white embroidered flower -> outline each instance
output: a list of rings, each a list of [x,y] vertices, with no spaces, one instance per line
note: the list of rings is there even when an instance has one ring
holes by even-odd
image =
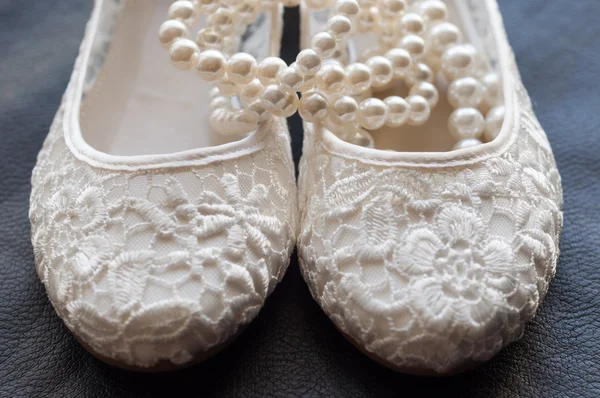
[[[508,301],[513,294],[527,294],[519,290],[520,281],[532,280],[530,272],[514,267],[514,256],[511,246],[503,241],[486,235],[485,225],[476,213],[457,204],[451,204],[440,209],[434,220],[435,228],[417,228],[410,231],[406,239],[406,246],[397,247],[394,260],[398,264],[405,264],[404,271],[413,280],[411,301],[414,308],[423,314],[428,327],[433,328],[440,333],[454,329],[470,338],[484,338],[488,331],[497,329],[502,319],[510,313],[515,311]]]

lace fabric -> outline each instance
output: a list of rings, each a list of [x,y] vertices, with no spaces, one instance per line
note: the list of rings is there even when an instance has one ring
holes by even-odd
[[[80,55],[70,86],[41,151],[32,178],[30,218],[37,271],[57,312],[72,332],[99,354],[131,366],[150,367],[164,360],[180,365],[227,341],[255,317],[267,297],[284,275],[295,243],[296,229],[296,190],[289,138],[284,121],[274,120],[260,148],[248,154],[225,156],[205,164],[181,164],[177,167],[134,167],[129,170],[117,170],[81,160],[70,150],[65,139],[65,109],[71,106],[75,81],[79,73],[88,73],[86,81],[91,82],[98,66],[83,71]],[[102,60],[102,55],[93,52],[91,60]],[[94,46],[95,51],[106,51],[107,45]],[[101,26],[100,39],[108,36]],[[89,27],[83,46],[90,38]]]
[[[301,226],[298,243],[301,268],[312,294],[338,328],[360,346],[393,367],[408,369],[427,369],[442,373],[450,372],[472,363],[488,360],[507,344],[519,338],[539,306],[554,275],[559,254],[558,244],[562,223],[562,191],[560,177],[546,136],[535,116],[515,65],[513,70],[517,87],[520,129],[513,133],[511,145],[484,159],[467,164],[433,168],[399,165],[379,165],[356,156],[350,157],[331,151],[314,132],[309,132],[300,168],[299,191]]]

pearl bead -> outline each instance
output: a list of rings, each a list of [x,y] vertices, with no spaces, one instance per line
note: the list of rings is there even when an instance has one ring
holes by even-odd
[[[240,124],[244,132],[250,132],[256,128],[258,124],[261,116],[258,113],[245,109],[235,112],[231,121],[232,123],[236,123]]]
[[[328,58],[334,55],[336,48],[336,41],[331,34],[325,32],[321,32],[316,34],[313,38],[311,42],[311,46],[313,50],[317,53],[319,57],[324,58]]]
[[[222,35],[213,28],[207,27],[197,32],[196,38],[196,42],[200,49],[203,51],[207,49],[211,49],[220,50],[223,44],[223,39]]]
[[[281,69],[277,76],[277,83],[281,85],[286,91],[291,92],[295,92],[299,91],[304,84],[304,76],[297,67],[295,63],[288,67]]]
[[[269,111],[273,111],[282,110],[286,102],[286,91],[277,85],[273,84],[266,87],[265,88],[262,94],[262,99],[265,106]]]
[[[268,57],[263,59],[258,66],[257,72],[257,76],[261,83],[265,86],[271,85],[277,83],[277,76],[281,70],[287,67],[287,64],[281,59],[277,57]]]
[[[315,92],[311,92],[303,95],[300,101],[299,112],[300,116],[306,121],[310,123],[313,123],[325,120],[328,110],[328,103],[326,98],[322,94]]]
[[[479,145],[483,143],[477,139],[475,138],[469,138],[461,140],[453,147],[453,150],[457,150],[471,148]]]
[[[186,0],[177,0],[169,7],[168,14],[169,19],[174,20],[178,20],[189,26],[193,25],[195,21],[197,14],[196,9],[192,1]]]
[[[478,53],[474,46],[467,44],[453,46],[447,50],[442,57],[441,69],[448,80],[453,81],[461,77],[464,77],[472,75],[477,65],[477,61]]]
[[[351,18],[357,15],[360,10],[360,6],[357,0],[338,0],[335,5],[335,14],[342,15]]]
[[[385,19],[392,20],[396,19],[403,13],[406,8],[406,0],[379,0],[378,5],[380,15]]]
[[[237,15],[234,9],[228,8],[219,7],[215,12],[208,17],[208,25],[215,28],[219,32],[225,36],[228,36],[233,34],[235,30],[237,22]]]
[[[420,7],[420,12],[423,16],[426,21],[431,23],[440,22],[446,20],[448,16],[448,11],[447,7],[443,1],[437,0],[427,0],[422,3]]]
[[[481,78],[481,82],[483,86],[484,90],[484,100],[487,106],[492,107],[498,105],[501,101],[503,96],[502,83],[500,77],[497,73],[489,73]]]
[[[340,96],[333,100],[329,110],[329,115],[334,122],[343,125],[347,125],[354,124],[357,119],[358,108],[358,104],[355,99],[349,96]]]
[[[381,128],[385,123],[387,116],[387,107],[384,102],[376,98],[370,98],[361,102],[359,106],[358,117],[358,121],[361,126],[362,127],[368,130],[375,130]]]
[[[196,70],[199,76],[202,80],[210,82],[218,80],[222,78],[226,71],[226,60],[224,56],[220,51],[212,50],[208,50],[203,52],[199,55],[197,64],[196,65]]]
[[[239,96],[241,102],[246,107],[257,99],[261,98],[262,94],[264,90],[264,86],[260,82],[258,79],[254,79],[249,83],[244,85]]]
[[[389,59],[382,56],[376,56],[369,59],[366,63],[367,67],[370,69],[372,78],[371,86],[375,88],[382,87],[388,84],[392,80],[393,76],[393,69],[392,64]]]
[[[271,113],[268,111],[263,102],[262,99],[256,99],[256,100],[250,103],[247,107],[248,111],[254,112],[255,113],[259,115],[259,119],[262,121],[266,121],[267,120],[271,117]]]
[[[423,63],[418,63],[413,66],[412,70],[405,77],[405,82],[411,87],[412,87],[420,82],[424,82],[434,83],[434,74],[427,64]]]
[[[397,44],[400,39],[400,34],[399,29],[390,23],[384,23],[382,24],[377,24],[375,27],[376,39],[382,51],[397,47]]]
[[[385,124],[390,127],[399,127],[405,124],[410,116],[411,110],[409,105],[407,101],[402,98],[398,96],[389,96],[384,101],[388,109],[387,117]]]
[[[200,13],[207,15],[209,15],[215,12],[219,6],[220,4],[220,0],[195,0],[195,2],[198,6]]]
[[[410,113],[408,118],[407,123],[412,126],[420,126],[426,123],[429,118],[431,113],[431,109],[428,102],[424,97],[417,95],[411,95],[406,100],[410,108]]]
[[[192,68],[192,66],[196,64],[200,54],[200,51],[197,45],[192,41],[188,39],[179,39],[172,44],[170,48],[170,57],[173,65],[177,68],[181,70],[188,70]]]
[[[216,84],[217,87],[220,91],[222,95],[229,97],[237,95],[240,91],[240,87],[236,84],[225,74]]]
[[[306,76],[314,75],[318,72],[321,67],[321,59],[315,51],[311,49],[305,49],[298,54],[296,58],[296,64],[298,69]]]
[[[426,48],[424,39],[416,35],[410,34],[403,37],[400,42],[399,47],[408,51],[413,59],[419,59],[425,55]]]
[[[474,78],[470,77],[466,77],[455,80],[449,87],[447,94],[449,103],[455,108],[477,108],[481,103],[484,96],[484,90],[482,84]]]
[[[175,40],[186,37],[188,34],[188,29],[184,23],[180,21],[174,20],[169,20],[162,24],[159,31],[159,39],[162,45],[167,48],[171,46]]]
[[[444,53],[447,49],[460,43],[462,36],[461,32],[457,26],[448,22],[443,22],[432,27],[429,36],[429,48],[435,53],[440,55]]]
[[[297,94],[288,92],[285,95],[284,102],[280,109],[275,109],[271,112],[276,116],[286,118],[292,116],[296,112],[298,108],[299,100]]]
[[[428,82],[424,81],[413,86],[410,91],[410,96],[421,96],[427,100],[431,109],[434,109],[437,105],[439,101],[439,93],[436,87],[432,84]]]
[[[485,124],[484,118],[480,111],[474,108],[459,108],[452,113],[449,119],[448,126],[451,134],[454,139],[459,140],[470,138],[476,138],[480,137],[484,130]]]
[[[346,83],[344,89],[350,94],[356,95],[366,91],[371,87],[371,83],[372,79],[371,72],[370,68],[366,65],[361,63],[354,63],[347,66],[345,71],[346,77]]]
[[[393,71],[394,78],[402,78],[406,76],[412,69],[413,64],[412,59],[410,53],[406,50],[399,48],[394,48],[387,52],[385,56],[391,63]]]
[[[328,20],[326,29],[329,34],[334,37],[336,41],[340,41],[346,39],[350,34],[352,30],[352,24],[349,18],[342,15],[335,15]]]
[[[413,13],[406,13],[400,20],[399,28],[404,35],[414,34],[412,35],[420,35],[424,33],[425,27],[425,23],[423,19],[419,14]]]
[[[316,83],[319,88],[326,93],[334,93],[342,91],[344,83],[345,75],[344,68],[336,64],[327,64],[322,67],[316,76]]]
[[[499,106],[491,109],[488,113],[486,117],[485,122],[484,137],[487,142],[492,142],[500,133],[504,122],[505,116],[505,106]]]
[[[227,73],[229,77],[234,83],[242,85],[249,83],[256,77],[257,71],[257,66],[255,58],[251,55],[247,53],[236,53],[227,62]]]

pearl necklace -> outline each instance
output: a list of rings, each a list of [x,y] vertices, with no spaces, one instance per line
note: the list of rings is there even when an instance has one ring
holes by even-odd
[[[211,121],[214,128],[223,133],[238,134],[253,131],[258,124],[271,116],[288,117],[298,111],[307,122],[323,124],[341,137],[369,136],[365,130],[375,130],[384,126],[399,127],[405,124],[420,126],[427,122],[440,97],[434,78],[440,72],[448,83],[447,99],[455,109],[449,119],[448,126],[451,134],[458,142],[456,149],[480,144],[482,135],[490,142],[499,133],[504,117],[499,76],[491,71],[473,45],[461,43],[463,35],[457,26],[447,21],[448,11],[445,4],[438,0],[336,0],[325,30],[312,37],[311,47],[300,52],[290,66],[278,57],[267,57],[259,63],[248,53],[234,53],[243,32],[261,11],[273,11],[277,5],[276,0],[178,0],[169,9],[169,20],[160,27],[159,37],[164,46],[169,49],[172,63],[181,70],[195,69],[200,78],[216,85],[213,95]],[[362,61],[343,66],[347,57],[348,39],[354,30],[360,33],[376,33],[378,48],[367,50],[358,58]],[[372,96],[373,92],[382,91],[401,79],[409,88],[409,97],[390,96],[382,100]],[[207,26],[199,31],[195,41],[189,40],[189,29],[196,21],[200,13],[207,15]],[[331,0],[306,0],[305,6],[313,10],[331,8]],[[245,108],[238,110],[233,109],[229,98],[238,96]],[[284,5],[295,6],[298,0],[284,0]],[[304,93],[300,101],[297,92]],[[485,120],[482,111],[488,111]]]

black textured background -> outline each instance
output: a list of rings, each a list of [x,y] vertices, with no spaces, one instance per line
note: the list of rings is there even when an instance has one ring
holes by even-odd
[[[368,360],[339,334],[313,301],[300,275],[295,257],[285,278],[254,323],[230,347],[210,361],[180,372],[156,375],[138,374],[114,369],[92,358],[74,339],[55,314],[34,271],[27,213],[31,169],[66,86],[91,7],[90,0],[54,0],[36,1],[0,0],[0,397],[177,396],[185,391],[195,396],[328,396],[351,397],[418,396],[567,397],[600,397],[600,82],[600,0],[500,0],[508,33],[542,125],[546,128],[563,177],[565,200],[565,224],[561,245],[562,253],[557,276],[540,311],[521,341],[511,345],[492,361],[471,373],[437,380],[399,375]],[[289,61],[297,54],[297,10],[287,12],[283,56]],[[298,117],[290,119],[296,161],[300,155],[302,132]]]

